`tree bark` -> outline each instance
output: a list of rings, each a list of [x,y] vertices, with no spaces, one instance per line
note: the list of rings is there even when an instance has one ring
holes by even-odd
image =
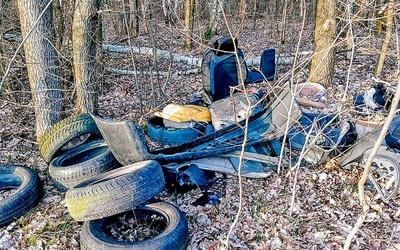
[[[141,1],[142,17],[143,21],[144,19],[144,33],[147,34],[149,33],[149,29],[148,25],[151,19],[150,10],[150,4],[149,0],[140,0]]]
[[[256,27],[257,15],[257,7],[258,5],[257,0],[254,0],[253,9],[252,22],[253,20],[253,31]]]
[[[131,14],[130,15],[130,35],[134,37],[138,36],[139,34],[139,18],[138,14],[139,4],[138,0],[129,0],[129,9]]]
[[[317,4],[316,21],[315,29],[314,40],[315,47],[311,65],[310,74],[310,81],[319,83],[327,87],[331,85],[334,67],[334,59],[335,49],[334,45],[336,34],[336,0],[318,0]]]
[[[221,6],[224,6],[224,0],[214,0],[212,3],[212,7],[210,16],[210,20],[208,30],[206,39],[208,39],[217,34],[218,34],[220,22],[221,22],[221,16],[222,10]]]
[[[186,0],[185,11],[185,26],[186,30],[185,49],[191,49],[192,45],[192,38],[193,28],[194,4],[194,0]]]
[[[387,52],[391,38],[392,30],[393,26],[394,6],[394,0],[388,0],[388,5],[386,15],[386,33],[385,38],[382,44],[381,51],[379,55],[376,67],[374,73],[375,77],[379,78],[382,72],[383,67]]]
[[[386,0],[377,0],[376,9],[377,7],[376,16],[376,20],[377,24],[376,31],[378,34],[382,33],[384,30],[386,25],[385,25],[387,21],[386,16],[387,18],[387,9]]]
[[[76,91],[77,98],[76,107],[76,113],[85,113],[90,112],[97,113],[98,105],[98,86],[96,82],[96,52],[97,52],[95,39],[98,25],[98,15],[97,11],[99,7],[99,0],[81,0],[76,2],[75,7],[73,25],[73,51],[74,71]]]
[[[4,18],[4,14],[5,8],[4,9],[5,3],[4,5],[3,0],[0,0],[0,81],[5,75],[5,67],[3,50],[4,38],[4,30],[3,26],[4,26],[3,22]],[[1,90],[0,93],[1,95]]]
[[[284,4],[282,12],[281,30],[280,37],[280,43],[283,44],[284,44],[286,39],[285,38],[286,23],[287,11],[288,0],[284,0]]]
[[[58,67],[58,58],[54,48],[55,42],[52,11],[51,5],[46,9],[46,5],[50,2],[47,0],[18,0],[18,6],[20,17],[20,21],[22,36],[27,39],[24,44],[25,57],[35,113],[36,119],[36,133],[38,137],[42,135],[45,130],[60,120],[60,113],[63,109],[63,98],[62,85],[59,78]]]

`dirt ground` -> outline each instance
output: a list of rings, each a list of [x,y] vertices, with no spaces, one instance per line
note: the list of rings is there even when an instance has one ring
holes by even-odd
[[[230,241],[232,249],[341,249],[361,210],[358,200],[357,184],[363,168],[354,166],[350,169],[342,169],[332,160],[329,164],[302,167],[295,171],[285,169],[281,174],[273,173],[268,177],[261,179],[244,178],[242,184],[243,209]],[[55,188],[48,174],[48,167],[39,154],[35,134],[35,122],[32,104],[28,99],[11,101],[0,99],[0,165],[17,164],[27,165],[37,171],[43,184],[44,196],[38,205],[28,213],[9,225],[0,229],[0,249],[79,249],[79,234],[82,223],[74,221],[69,214],[64,199],[64,195]],[[143,92],[143,115],[140,114],[137,87],[133,76],[107,73],[103,76],[105,81],[99,100],[99,115],[119,120],[132,119],[140,123],[157,108],[169,103],[186,103],[192,94],[202,94],[201,74],[179,75],[156,79],[156,93],[154,98],[148,90],[150,81],[148,76],[139,76],[139,84]],[[197,189],[182,194],[165,189],[156,198],[170,202],[180,208],[185,214],[189,222],[190,238],[188,249],[219,249],[224,241],[239,208],[239,185],[237,176],[226,176],[226,195],[219,205],[197,206],[192,204],[202,193]],[[357,45],[360,52],[355,54],[352,62],[346,58],[346,53],[338,53],[335,67],[334,84],[327,89],[326,110],[309,109],[315,112],[339,113],[341,118],[353,121],[359,116],[353,106],[353,97],[358,93],[362,93],[375,83],[372,76],[382,36],[366,37],[359,35]],[[364,224],[353,240],[352,249],[400,249],[400,195],[387,203],[374,199],[375,191],[367,184],[366,189],[371,208]],[[244,28],[238,37],[239,45],[247,58],[256,57],[265,48],[276,47],[278,53],[292,53],[296,51],[298,35],[294,28],[290,29],[291,39],[284,45],[278,45],[277,34],[262,28],[260,23],[256,35],[250,25]],[[176,31],[171,34],[156,33],[157,47],[177,53],[201,57],[205,47],[196,45],[192,51],[183,51],[181,45],[184,38]],[[385,63],[385,69],[381,79],[395,86],[397,65],[394,48]],[[106,54],[104,60],[107,67],[130,69],[129,56],[118,54]],[[278,65],[279,79],[275,84],[281,84],[290,77],[293,65]],[[311,32],[306,29],[299,47],[300,51],[312,50]],[[308,66],[305,64],[295,71],[293,82],[302,82],[306,80]],[[153,59],[145,57],[136,57],[139,70],[148,70]],[[133,40],[134,45],[147,46],[151,37],[144,35]],[[158,59],[156,68],[160,71],[168,71],[169,61]],[[196,68],[188,65],[173,64],[171,72]],[[340,101],[341,95],[347,85],[348,91],[344,105]],[[308,56],[298,57],[298,62],[306,62]],[[371,117],[375,119],[382,115],[371,111]],[[72,108],[65,111],[67,115],[72,113]],[[339,46],[339,51],[346,49]]]

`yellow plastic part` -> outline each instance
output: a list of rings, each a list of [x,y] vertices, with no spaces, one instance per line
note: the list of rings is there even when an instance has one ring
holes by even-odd
[[[168,104],[168,105],[164,107],[162,112],[155,112],[156,116],[176,122],[185,122],[192,121],[203,122],[207,122],[211,121],[211,114],[208,108],[200,106],[192,105],[184,105],[172,104]]]

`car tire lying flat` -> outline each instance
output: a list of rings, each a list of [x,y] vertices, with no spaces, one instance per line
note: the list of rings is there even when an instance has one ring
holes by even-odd
[[[168,203],[164,202],[155,202],[157,203],[148,204],[137,208],[132,211],[126,212],[132,214],[137,218],[136,222],[142,219],[151,221],[151,215],[156,215],[162,218],[165,228],[158,236],[141,241],[120,241],[109,236],[105,231],[105,230],[110,223],[114,223],[121,214],[97,220],[89,221],[83,224],[80,236],[81,249],[94,250],[108,250],[131,249],[138,249],[142,250],[147,249],[163,249],[167,250],[186,249],[189,240],[188,223],[183,213],[179,209]]]
[[[52,160],[49,165],[49,173],[55,185],[59,190],[64,192],[80,183],[96,176],[101,173],[106,172],[120,165],[113,155],[103,139],[96,140],[84,143],[74,148],[63,153]]]
[[[8,165],[4,166],[0,166],[0,190],[11,189],[17,189],[0,201],[0,227],[8,224],[28,211],[38,203],[42,195],[42,191],[40,188],[39,178],[36,172],[32,169],[27,167],[13,165],[11,166]]]
[[[99,219],[110,216],[130,210],[139,205],[144,203],[159,193],[165,187],[165,181],[161,166],[157,161],[144,161],[122,167],[103,173],[76,186],[70,189],[66,192],[65,201],[72,218],[78,221],[85,221]]]
[[[95,134],[100,135],[100,131],[98,130],[97,126],[93,120],[89,115],[85,114],[79,114],[77,115],[71,116],[57,123],[44,132],[45,133],[38,138],[40,152],[44,160],[48,163],[52,160],[58,151],[66,144],[70,141],[82,135],[89,134]]]

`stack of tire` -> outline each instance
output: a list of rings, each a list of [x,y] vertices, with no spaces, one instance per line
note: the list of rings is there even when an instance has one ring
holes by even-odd
[[[165,181],[161,165],[156,161],[150,160],[122,166],[116,160],[102,137],[94,121],[88,114],[78,114],[64,119],[47,130],[39,139],[40,152],[44,160],[49,163],[49,174],[55,186],[61,191],[66,192],[65,199],[68,210],[74,220],[84,221],[81,233],[81,249],[186,249],[189,238],[187,221],[183,213],[171,204],[161,201],[149,203],[158,193],[164,189]],[[108,235],[104,229],[111,223],[115,222],[118,218],[131,214],[136,218],[147,220],[152,216],[156,216],[164,221],[162,230],[154,237],[139,241],[122,241]]]

